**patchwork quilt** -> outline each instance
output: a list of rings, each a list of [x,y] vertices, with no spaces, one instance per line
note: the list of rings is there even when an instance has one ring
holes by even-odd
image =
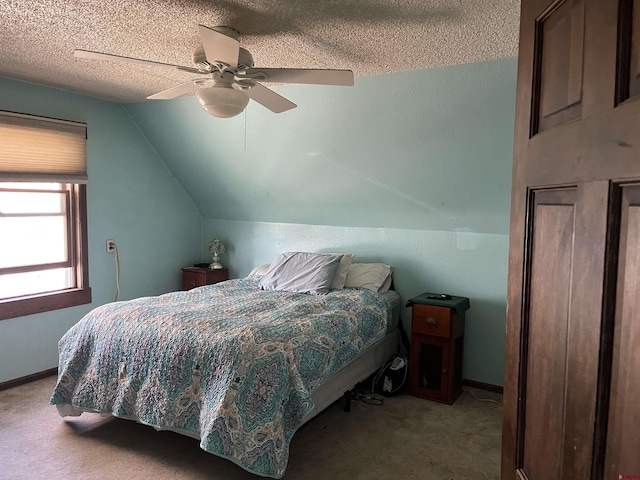
[[[311,394],[332,375],[352,360],[363,350],[384,336],[392,311],[384,297],[368,290],[345,289],[318,296],[279,291],[263,291],[258,288],[259,277],[248,277],[180,292],[107,304],[93,310],[68,331],[59,342],[59,376],[50,403],[73,410],[100,412],[138,421],[160,429],[168,429],[198,437],[203,450],[230,460],[251,472],[262,476],[280,478],[285,473],[291,439],[313,405]]]

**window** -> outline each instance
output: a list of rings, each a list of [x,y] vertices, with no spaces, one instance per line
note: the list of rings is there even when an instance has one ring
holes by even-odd
[[[86,194],[85,125],[0,111],[0,320],[92,302],[88,281]]]

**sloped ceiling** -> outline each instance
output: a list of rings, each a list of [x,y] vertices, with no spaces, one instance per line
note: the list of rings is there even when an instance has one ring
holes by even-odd
[[[172,68],[115,63],[74,58],[72,54],[76,48],[187,66],[191,65],[191,53],[199,43],[197,25],[233,27],[240,32],[241,45],[252,53],[257,67],[328,68],[352,69],[357,76],[413,70],[516,56],[520,0],[351,0],[339,1],[293,0],[13,0],[2,2],[0,20],[0,75],[80,92],[118,102],[140,102],[149,95],[189,80],[193,75]]]
[[[510,58],[377,76],[357,77],[354,88],[307,85],[284,85],[275,87],[276,91],[298,104],[298,108],[276,115],[254,102],[239,116],[223,120],[206,114],[191,96],[164,102],[133,103],[125,106],[147,138],[199,208],[203,218],[261,222],[508,234],[517,58]]]

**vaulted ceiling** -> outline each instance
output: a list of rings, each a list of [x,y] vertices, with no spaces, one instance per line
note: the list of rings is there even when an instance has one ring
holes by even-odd
[[[191,67],[191,53],[199,44],[198,23],[211,27],[225,25],[239,31],[241,45],[252,53],[257,66],[270,67],[351,69],[358,76],[413,70],[516,56],[520,0],[348,0],[342,1],[294,0],[32,0],[2,1],[0,20],[0,75],[71,90],[118,102],[143,102],[147,96],[191,79],[193,74],[167,67],[117,63],[73,58],[73,50],[77,48]]]

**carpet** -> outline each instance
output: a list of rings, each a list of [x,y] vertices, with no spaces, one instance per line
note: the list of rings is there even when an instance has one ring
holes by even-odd
[[[502,409],[498,404],[476,400],[474,396],[501,401],[501,395],[468,388],[453,406],[445,405],[403,394],[384,399],[382,407],[353,401],[351,412],[346,414],[338,402],[297,431],[292,441],[288,466],[284,479],[324,480],[329,479],[370,480],[400,479],[443,480],[499,480]],[[85,413],[78,417],[61,418],[48,402],[55,383],[55,377],[49,377],[0,392],[0,479],[50,479],[107,480],[168,479],[255,480],[260,479],[230,462],[202,451],[196,440],[170,432],[160,432],[135,422]]]

